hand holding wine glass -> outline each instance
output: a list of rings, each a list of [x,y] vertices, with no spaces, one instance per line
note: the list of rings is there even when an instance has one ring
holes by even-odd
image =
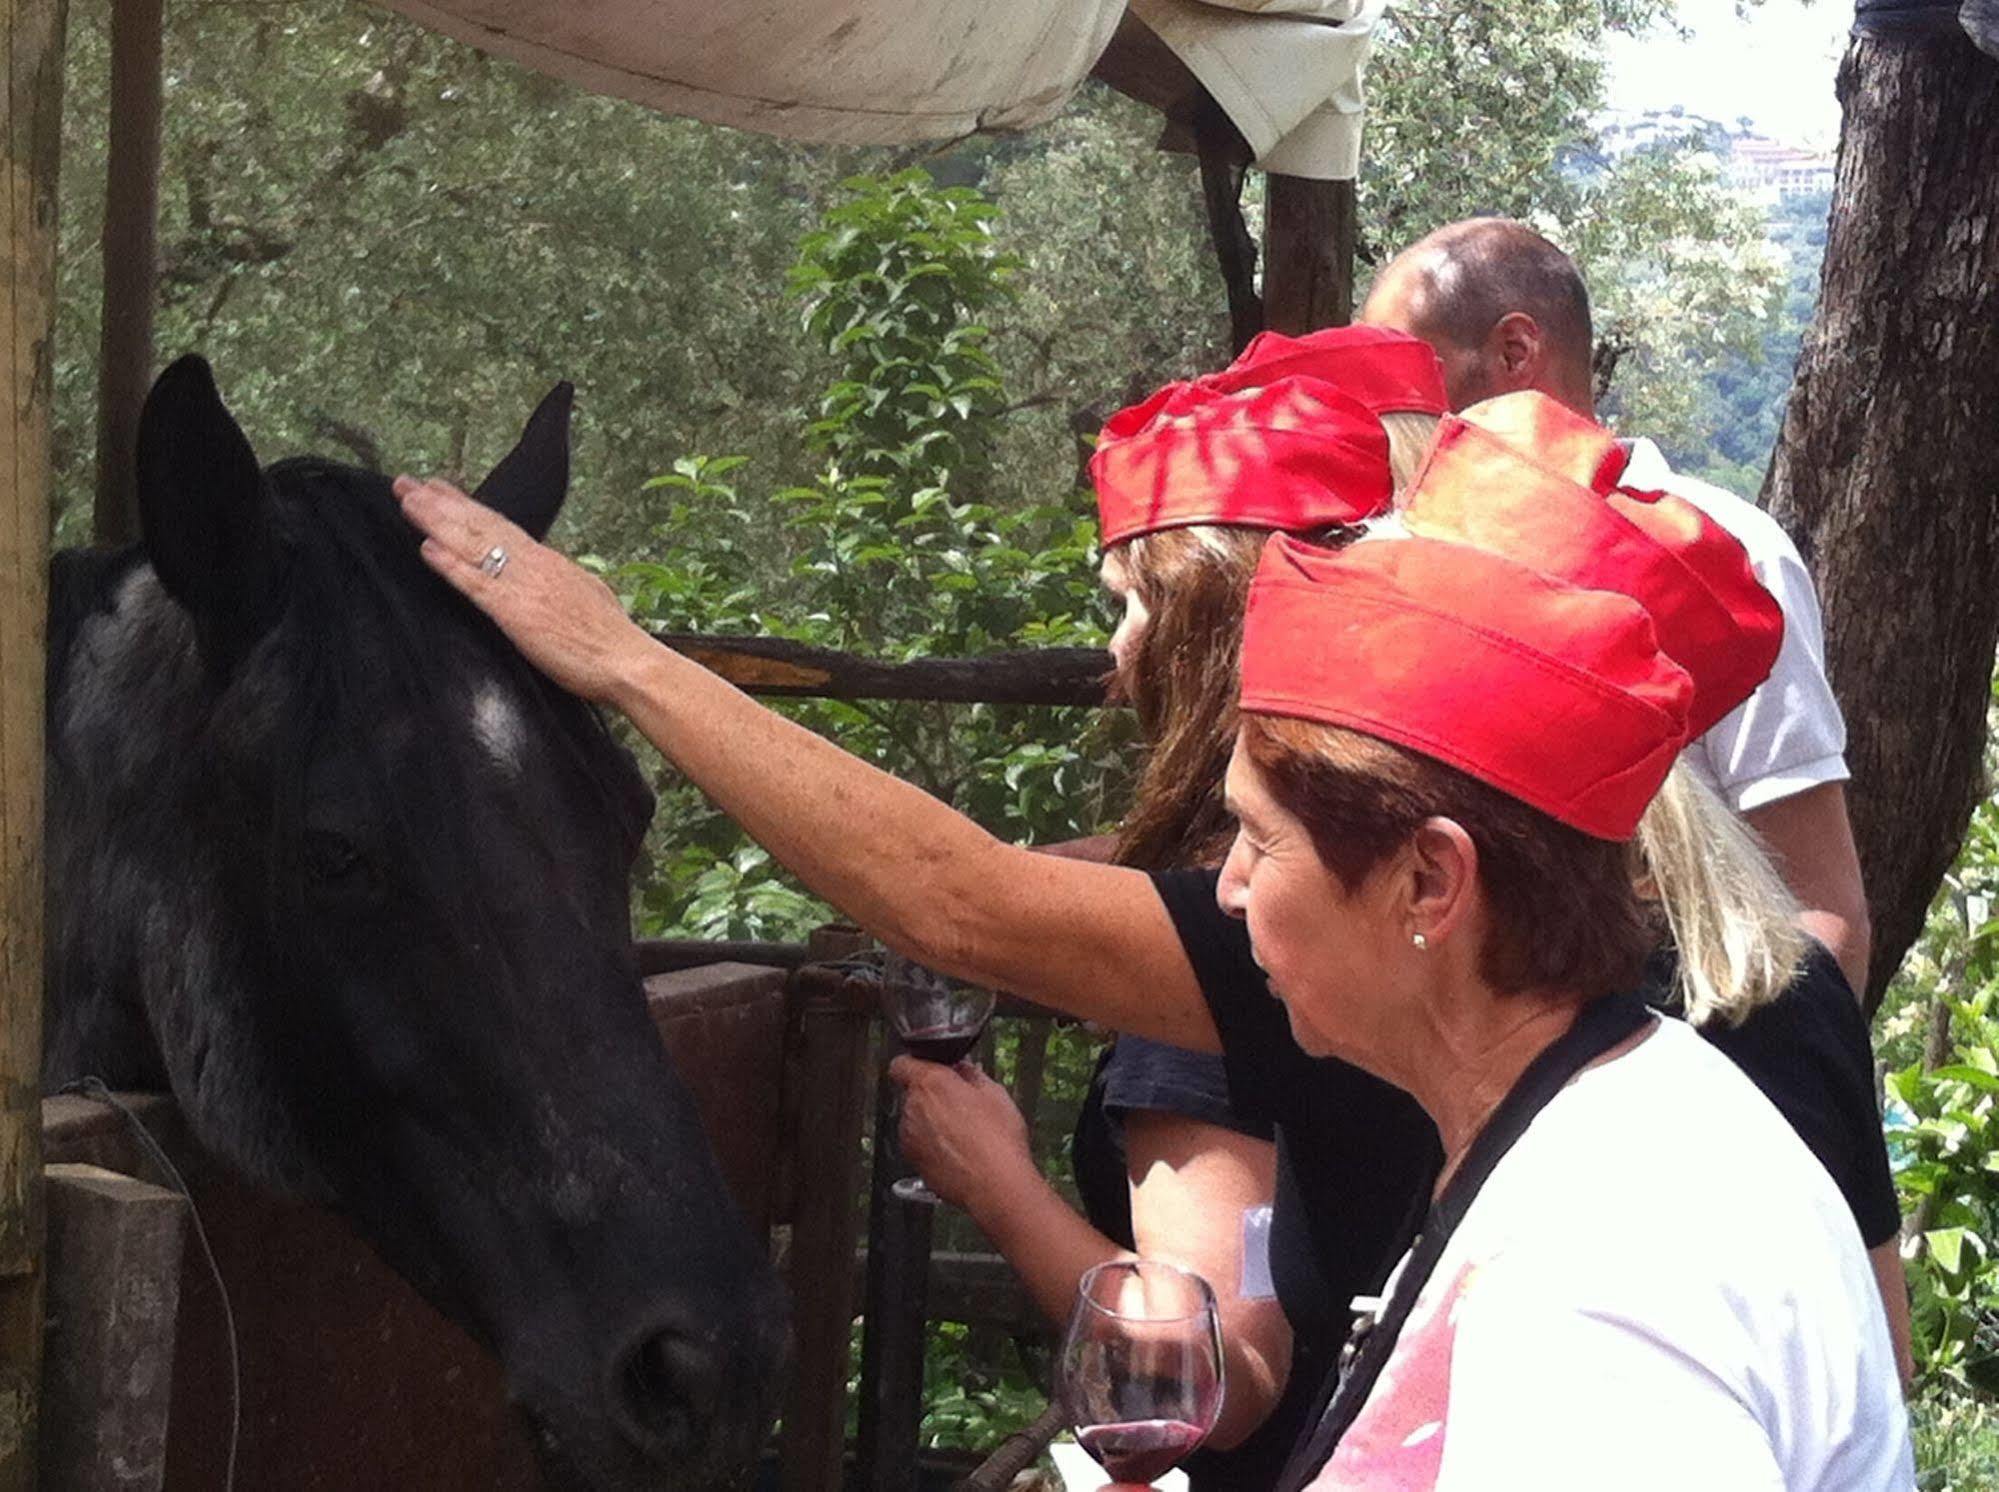
[[[901,1088],[898,1149],[942,1200],[977,1212],[978,1205],[995,1206],[1024,1187],[1040,1182],[1026,1123],[1008,1090],[971,1062],[948,1068],[905,1055],[891,1062],[888,1076]]]
[[[904,1049],[913,1057],[943,1065],[956,1065],[976,1044],[992,1014],[996,999],[991,991],[946,977],[889,951],[885,958],[882,973],[883,1010]],[[907,1177],[894,1183],[892,1193],[905,1201],[934,1203],[939,1199],[919,1178]]]
[[[1218,1315],[1212,1289],[1199,1276],[1157,1260],[1110,1260],[1084,1273],[1065,1337],[1060,1366],[1060,1392],[1078,1441],[1117,1483],[1147,1484],[1164,1475],[1201,1445],[1219,1418],[1223,1392],[1223,1360]]]

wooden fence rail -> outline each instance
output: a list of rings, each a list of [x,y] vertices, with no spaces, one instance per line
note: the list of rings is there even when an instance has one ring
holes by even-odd
[[[1111,663],[1108,652],[1086,648],[1054,648],[1005,651],[968,658],[925,658],[891,664],[784,639],[747,635],[659,634],[659,640],[748,692],[775,696],[1060,706],[1103,706]]]

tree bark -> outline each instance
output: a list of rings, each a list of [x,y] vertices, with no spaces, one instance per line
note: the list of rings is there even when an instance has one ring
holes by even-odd
[[[1922,927],[1926,908],[1957,851],[1978,795],[1999,617],[1999,465],[1992,454],[1999,427],[1999,66],[1959,32],[1855,39],[1839,73],[1844,122],[1819,302],[1766,486],[1767,507],[1794,536],[1817,577],[1825,614],[1828,672],[1848,718],[1851,810],[1874,923],[1869,1010]]]
[[[114,0],[110,21],[112,65],[105,207],[102,237],[103,277],[94,539],[99,545],[123,545],[139,538],[134,458],[138,419],[153,373],[155,296],[158,276],[157,228],[162,117],[163,0]]]

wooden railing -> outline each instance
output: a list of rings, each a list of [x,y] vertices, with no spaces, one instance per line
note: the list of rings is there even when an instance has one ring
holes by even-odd
[[[855,1483],[871,1488],[904,1489],[916,1486],[926,1326],[931,1320],[949,1320],[1014,1332],[1034,1329],[1039,1316],[1010,1267],[996,1253],[931,1253],[931,1207],[897,1200],[888,1187],[906,1171],[892,1140],[894,1103],[877,1046],[867,1245],[853,1257],[866,1279]],[[1051,649],[887,663],[780,639],[746,636],[663,634],[660,640],[750,693],[779,697],[916,700],[951,703],[1096,707],[1106,705],[1111,659],[1100,649]],[[847,1361],[845,1340],[834,1340],[837,1312],[814,1308],[801,1323],[800,1376],[788,1417],[809,1416],[804,1439],[786,1446],[787,1492],[806,1492],[837,1465],[837,1425]],[[666,939],[638,943],[636,957],[644,975],[724,961],[788,968],[811,978],[827,944]],[[1040,1101],[1051,1012],[1002,994],[997,1016],[1034,1023],[1022,1035],[1014,1095],[1031,1123]],[[1052,1414],[997,1449],[965,1485],[1001,1487],[1035,1457],[1057,1426]],[[852,1279],[834,1258],[793,1258],[793,1278]],[[794,1248],[840,1248],[838,1219],[821,1219],[810,1240],[794,1238]],[[829,1153],[819,1162],[837,1168],[842,1159]]]

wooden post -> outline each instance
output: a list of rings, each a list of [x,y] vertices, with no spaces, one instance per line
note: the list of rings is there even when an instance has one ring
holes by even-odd
[[[928,1306],[927,1293],[935,1202],[905,1200],[892,1193],[893,1182],[911,1173],[895,1140],[896,1092],[884,1068],[877,1082],[874,1156],[870,1192],[869,1233],[856,1457],[857,1482],[872,1492],[916,1492]]]
[[[838,991],[838,984],[808,969],[800,972],[795,1035],[785,1088],[786,1123],[793,1177],[789,1269],[797,1363],[784,1412],[780,1478],[784,1492],[835,1492],[842,1484],[846,1395],[855,1294],[854,1260],[871,1019]],[[867,939],[850,929],[820,929],[809,943],[815,958],[833,958],[857,951]]]
[[[0,420],[0,694],[0,1492],[24,1492],[35,1484],[42,1327],[42,1214],[39,1103],[43,927],[43,716],[50,477],[49,420],[53,378],[52,338],[65,5],[62,0],[0,0],[5,21],[8,110],[5,140],[6,230],[9,240],[0,314],[4,314],[4,414]]]
[[[164,0],[113,0],[110,23],[111,75],[105,210],[102,235],[102,304],[94,539],[100,545],[123,545],[139,538],[134,455],[138,418],[153,372],[159,181],[161,151]]]
[[[1292,336],[1351,321],[1353,309],[1353,268],[1357,231],[1356,183],[1272,175],[1267,178],[1263,290],[1265,326]]]
[[[1204,92],[1193,124],[1210,238],[1223,279],[1229,305],[1232,353],[1239,355],[1265,324],[1265,308],[1254,284],[1257,250],[1242,213],[1241,199],[1249,158],[1249,146],[1225,112]]]
[[[42,1441],[42,1484],[68,1492],[152,1492],[164,1485],[183,1246],[189,1204],[175,1192],[93,1165],[51,1163],[47,1168],[49,1342]]]

